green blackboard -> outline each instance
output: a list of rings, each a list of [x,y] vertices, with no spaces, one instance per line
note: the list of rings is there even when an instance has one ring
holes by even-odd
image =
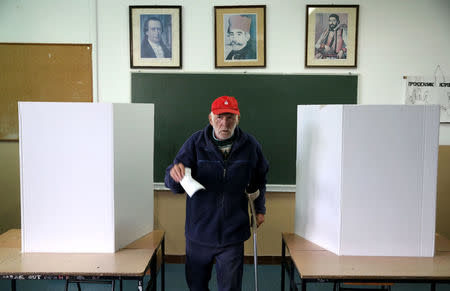
[[[155,117],[154,182],[163,182],[166,167],[171,163],[179,149],[188,137],[208,124],[208,116],[212,102],[217,96],[228,95],[234,96],[238,99],[241,115],[240,127],[255,136],[262,146],[264,154],[270,165],[268,179],[268,184],[295,184],[297,105],[308,104],[357,104],[357,75],[278,75],[256,74],[190,74],[156,73],[132,73],[132,103],[155,103]]]

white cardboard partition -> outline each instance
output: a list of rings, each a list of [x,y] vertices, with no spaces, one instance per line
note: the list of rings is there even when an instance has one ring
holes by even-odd
[[[295,232],[307,239],[339,255],[396,256],[409,256],[432,257],[434,253],[437,164],[439,129],[439,105],[307,105],[298,107],[297,156],[297,179],[295,225]]]
[[[87,103],[19,102],[19,113],[22,238],[22,252],[113,252],[145,234],[153,230],[153,158],[154,104],[109,104]]]

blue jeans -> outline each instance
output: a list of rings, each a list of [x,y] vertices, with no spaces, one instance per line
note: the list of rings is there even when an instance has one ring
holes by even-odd
[[[244,252],[244,242],[220,248],[205,246],[186,240],[186,259],[185,272],[187,284],[191,291],[209,291],[208,284],[210,280],[214,261],[216,259],[216,274],[219,291],[240,291],[242,287],[243,266]]]

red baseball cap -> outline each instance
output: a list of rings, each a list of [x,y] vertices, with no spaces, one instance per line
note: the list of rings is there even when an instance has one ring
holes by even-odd
[[[234,97],[230,96],[221,96],[214,100],[214,101],[211,106],[211,111],[216,115],[224,113],[230,113],[240,115],[238,104],[237,100]]]

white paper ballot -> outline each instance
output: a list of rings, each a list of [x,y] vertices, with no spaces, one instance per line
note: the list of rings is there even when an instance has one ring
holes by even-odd
[[[191,169],[186,167],[185,170],[185,175],[181,181],[180,182],[180,183],[188,195],[191,197],[199,190],[201,189],[205,189],[206,188],[194,179],[192,178],[191,173]]]

